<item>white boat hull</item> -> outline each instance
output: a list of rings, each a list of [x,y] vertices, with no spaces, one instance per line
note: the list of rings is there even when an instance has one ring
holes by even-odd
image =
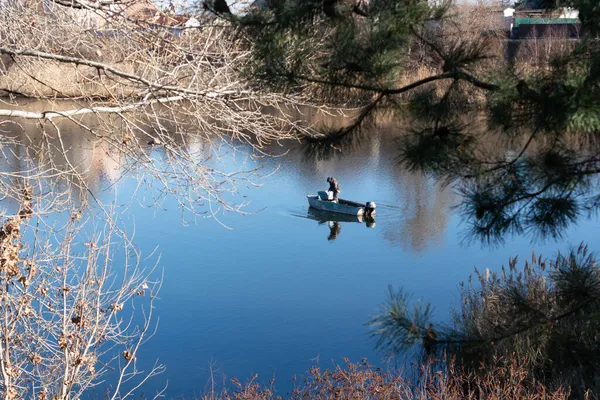
[[[344,214],[348,215],[361,216],[365,215],[366,211],[365,205],[358,203],[342,199],[338,199],[337,202],[325,200],[319,195],[307,195],[309,206],[319,210]],[[370,211],[370,216],[375,216],[375,211],[374,209]]]

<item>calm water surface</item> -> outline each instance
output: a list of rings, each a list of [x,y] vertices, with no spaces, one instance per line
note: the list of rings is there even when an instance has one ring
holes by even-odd
[[[231,230],[210,219],[187,225],[181,224],[182,214],[174,200],[166,199],[158,209],[133,203],[124,219],[136,229],[135,240],[141,251],[148,254],[158,247],[164,280],[156,308],[159,319],[157,332],[138,354],[139,364],[150,367],[157,359],[168,367],[166,373],[145,385],[144,394],[151,394],[168,384],[167,397],[193,397],[207,389],[211,374],[218,382],[235,377],[243,382],[255,374],[265,383],[274,377],[279,393],[284,394],[293,387],[292,376],[304,374],[310,366],[332,367],[346,357],[355,362],[366,356],[373,364],[384,365],[365,324],[384,300],[388,285],[402,286],[417,299],[422,298],[433,303],[437,320],[448,321],[450,310],[457,304],[458,283],[467,279],[474,267],[496,271],[512,256],[530,257],[532,249],[549,257],[584,240],[597,250],[600,231],[597,221],[583,221],[569,232],[561,243],[533,243],[526,237],[509,238],[504,245],[492,248],[465,242],[461,218],[453,208],[461,200],[449,189],[444,190],[432,180],[405,171],[394,162],[397,155],[393,134],[382,131],[354,152],[328,160],[316,160],[305,157],[301,145],[290,146],[288,154],[280,158],[263,160],[265,173],[280,167],[275,173],[260,180],[262,187],[242,188],[240,200],[251,201],[248,215],[226,214],[219,217]],[[335,176],[342,185],[341,197],[358,201],[375,201],[378,206],[375,226],[349,221],[329,222],[309,214],[305,194],[327,189],[327,176]],[[96,195],[104,201],[111,201],[116,191],[119,202],[128,203],[138,185],[134,178],[115,180],[109,162],[100,160],[96,172]],[[231,153],[223,161],[233,169],[240,155]],[[159,160],[163,149],[156,148],[151,152]]]
[[[530,257],[532,249],[549,256],[585,239],[593,246],[600,230],[595,221],[584,221],[567,235],[566,243],[531,244],[529,238],[514,238],[501,247],[492,249],[465,243],[461,218],[451,208],[460,200],[449,190],[441,190],[433,181],[404,172],[395,165],[393,140],[379,139],[354,154],[328,161],[306,161],[299,149],[276,161],[281,164],[278,172],[262,181],[263,186],[246,192],[252,202],[248,209],[264,209],[256,214],[243,216],[229,215],[222,218],[233,230],[229,230],[210,220],[184,227],[178,223],[179,213],[175,205],[167,202],[164,211],[137,208],[130,213],[137,226],[137,240],[142,249],[159,245],[164,269],[164,282],[157,307],[160,323],[158,333],[143,349],[143,357],[159,357],[167,366],[168,393],[172,395],[199,394],[206,386],[212,367],[218,380],[235,376],[243,380],[254,374],[267,381],[274,376],[281,392],[291,389],[293,375],[302,373],[317,363],[323,367],[332,367],[346,357],[358,362],[364,356],[377,365],[383,363],[382,356],[376,352],[366,323],[384,300],[388,285],[402,286],[417,299],[432,301],[438,320],[447,321],[450,309],[456,304],[458,283],[467,278],[474,268],[497,270],[512,256]],[[368,228],[365,223],[344,221],[333,223],[311,219],[305,195],[327,187],[326,176],[336,176],[342,185],[342,197],[362,201],[371,200],[379,204],[375,227]],[[338,235],[333,240],[331,225]]]

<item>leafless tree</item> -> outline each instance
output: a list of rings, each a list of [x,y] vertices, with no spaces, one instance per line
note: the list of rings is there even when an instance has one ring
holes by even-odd
[[[233,199],[237,185],[244,183],[253,184],[259,170],[254,166],[224,171],[216,161],[225,151],[243,151],[247,156],[264,155],[267,143],[295,137],[310,128],[301,126],[285,112],[263,113],[264,109],[280,110],[283,104],[292,108],[301,105],[304,99],[298,96],[292,98],[280,93],[262,93],[254,89],[243,74],[250,54],[238,38],[238,31],[226,21],[209,13],[195,16],[202,22],[186,25],[180,16],[160,10],[141,0],[104,3],[77,1],[49,2],[0,3],[0,53],[7,62],[0,76],[0,93],[6,94],[0,112],[1,122],[24,125],[26,120],[37,121],[43,139],[29,142],[30,149],[36,143],[38,152],[57,146],[56,151],[67,154],[64,131],[66,126],[77,126],[79,131],[102,145],[105,150],[133,168],[148,174],[163,185],[163,192],[175,196],[182,207],[197,215],[201,205],[212,217],[222,210],[243,211],[242,205]],[[64,164],[51,167],[81,177],[82,167],[65,156]],[[45,99],[47,107],[37,112],[23,105],[23,97]],[[168,156],[159,164],[152,159],[152,148]],[[190,143],[199,143],[204,148],[200,154]],[[90,191],[81,178],[82,193]]]
[[[102,381],[102,377],[109,371],[117,376],[110,395],[113,399],[130,397],[138,386],[165,369],[157,363],[150,371],[143,373],[138,369],[136,356],[139,348],[153,333],[155,325],[152,319],[154,302],[159,286],[159,282],[150,280],[155,264],[145,265],[151,261],[141,259],[128,234],[120,229],[114,217],[102,223],[97,219],[92,223],[98,228],[91,231],[87,225],[93,222],[76,211],[64,218],[57,218],[52,226],[46,226],[39,212],[44,201],[36,193],[38,189],[24,182],[20,188],[21,202],[17,212],[6,217],[0,228],[0,385],[3,399],[31,398],[46,399],[63,399],[80,398],[82,394]],[[116,247],[122,251],[122,257],[116,257]]]
[[[153,334],[153,305],[160,283],[155,278],[155,264],[141,257],[133,243],[132,235],[118,219],[119,210],[101,201],[95,181],[96,169],[101,169],[117,181],[124,173],[137,177],[140,186],[152,180],[157,202],[164,196],[173,196],[181,207],[193,216],[217,216],[221,210],[245,212],[235,192],[240,185],[252,185],[262,173],[258,163],[226,170],[219,157],[227,152],[236,152],[242,159],[265,154],[270,143],[295,136],[307,129],[294,121],[292,112],[262,112],[300,106],[303,98],[289,99],[282,93],[261,94],[243,76],[249,53],[239,42],[236,30],[225,20],[198,16],[202,23],[184,26],[174,14],[153,8],[149,2],[111,2],[59,1],[0,1],[0,151],[5,161],[0,170],[1,225],[0,230],[0,389],[3,398],[78,399],[111,372],[111,399],[130,398],[143,383],[164,369],[158,364],[143,373],[138,369],[138,348]],[[90,213],[90,200],[99,211]]]

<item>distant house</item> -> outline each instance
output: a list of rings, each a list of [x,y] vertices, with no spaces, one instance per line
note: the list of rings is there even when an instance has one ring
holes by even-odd
[[[183,25],[186,28],[197,28],[201,26],[201,22],[196,18],[195,17],[191,17],[185,21]]]
[[[511,39],[553,38],[577,38],[581,36],[581,25],[578,11],[570,8],[562,8],[549,10],[543,9],[541,0],[526,0],[514,8],[507,8],[504,13],[508,26]]]
[[[199,16],[175,14],[161,10],[153,1],[147,0],[77,0],[83,4],[84,8],[77,8],[61,5],[58,1],[50,0],[43,0],[43,12],[59,16],[67,16],[82,29],[95,31],[98,36],[107,37],[115,37],[121,35],[123,24],[127,24],[136,29],[165,29],[177,36],[184,32],[186,28],[200,27]],[[89,9],[85,8],[86,3],[90,5]],[[97,8],[102,5],[101,9]]]
[[[137,21],[142,22],[150,21],[155,18],[160,14],[160,10],[154,3],[149,0],[126,0],[122,1],[106,0],[77,0],[78,7],[73,7],[62,5],[65,1],[57,2],[53,0],[42,0],[42,11],[48,14],[67,16],[77,25],[83,29],[89,29],[100,30],[109,28],[112,23],[121,23],[129,21],[133,22]]]
[[[506,32],[511,32],[513,23],[513,17],[514,13],[516,10],[514,8],[510,7],[503,10],[504,22]]]
[[[114,13],[112,18],[118,19],[123,17],[127,19],[142,22],[148,22],[160,16],[160,10],[154,3],[149,0],[130,0],[114,6]]]

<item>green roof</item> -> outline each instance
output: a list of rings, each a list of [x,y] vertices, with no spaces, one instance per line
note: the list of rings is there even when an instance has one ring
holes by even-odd
[[[514,27],[517,27],[522,24],[576,24],[580,23],[579,18],[514,18]]]

